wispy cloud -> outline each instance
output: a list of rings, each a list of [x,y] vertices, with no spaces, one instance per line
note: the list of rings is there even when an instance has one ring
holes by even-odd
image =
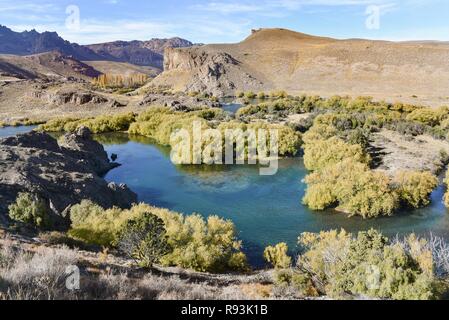
[[[153,38],[168,38],[178,36],[185,34],[189,34],[189,38],[194,39],[199,42],[211,42],[211,39],[221,39],[226,42],[226,38],[230,36],[241,38],[247,34],[251,27],[251,23],[247,20],[243,20],[238,23],[233,21],[211,20],[198,17],[192,20],[188,19],[178,19],[174,22],[169,22],[145,20],[119,20],[115,21],[88,19],[81,21],[79,30],[72,30],[68,29],[62,24],[57,23],[41,24],[18,24],[10,26],[15,30],[20,31],[34,29],[41,32],[46,31],[56,31],[64,38],[70,41],[82,44],[88,44],[121,40],[147,40]],[[229,43],[235,40],[229,38]]]
[[[8,25],[17,31],[36,29],[40,31],[55,31],[68,40],[84,44],[117,40],[146,39],[154,37],[164,37],[181,36],[197,42],[235,42],[246,36],[251,28],[270,26],[285,27],[307,32],[339,37],[354,36],[372,36],[365,31],[366,6],[378,5],[383,19],[390,19],[388,24],[381,24],[405,33],[421,24],[431,31],[432,26],[441,27],[441,20],[439,26],[433,20],[413,22],[407,21],[404,12],[412,10],[416,12],[426,11],[434,13],[443,12],[440,7],[448,6],[448,0],[228,0],[151,0],[75,0],[0,0],[0,23]],[[81,13],[80,28],[75,30],[66,27],[66,6],[73,3],[78,5]],[[387,30],[383,27],[375,36],[389,35],[394,30]]]
[[[258,1],[250,2],[246,1],[228,2],[211,2],[193,5],[191,8],[208,12],[213,12],[225,14],[246,13],[263,13],[278,9],[293,11],[299,10],[307,6],[364,6],[376,4],[380,5],[391,2],[393,0],[267,0],[263,1]],[[410,0],[414,2],[418,0]]]

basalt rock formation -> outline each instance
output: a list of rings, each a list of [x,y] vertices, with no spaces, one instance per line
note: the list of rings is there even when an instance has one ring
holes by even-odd
[[[8,206],[13,203],[20,192],[26,192],[34,194],[44,199],[53,215],[62,223],[67,220],[69,208],[85,199],[89,199],[106,208],[116,206],[127,208],[137,201],[137,196],[125,185],[121,185],[106,182],[101,176],[119,165],[110,161],[102,145],[92,139],[90,132],[87,128],[81,128],[75,133],[67,134],[58,141],[45,133],[33,132],[0,140],[0,222],[7,222]]]
[[[256,89],[262,89],[263,83],[247,72],[242,67],[241,62],[228,53],[213,49],[208,49],[204,50],[202,47],[178,49],[169,48],[165,50],[164,65],[164,73],[154,80],[157,85],[170,86],[183,91],[194,92],[194,91],[211,93],[215,96],[221,96],[232,93],[239,88],[244,87],[250,87]]]

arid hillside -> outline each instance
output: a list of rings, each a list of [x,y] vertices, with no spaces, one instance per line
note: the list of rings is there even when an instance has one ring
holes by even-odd
[[[199,91],[209,91],[217,95],[228,95],[240,90],[266,91],[273,90],[286,90],[293,94],[305,93],[326,96],[336,95],[371,96],[377,99],[396,100],[418,104],[442,105],[449,102],[449,47],[448,43],[428,42],[405,42],[401,43],[355,39],[341,40],[313,36],[282,29],[262,29],[253,31],[248,38],[238,44],[220,44],[200,46],[189,48],[167,49],[165,53],[164,73],[155,79],[154,85],[171,85],[176,90]]]
[[[56,79],[71,77],[81,79],[88,80],[94,77],[98,77],[101,73],[94,68],[78,60],[71,56],[67,56],[57,51],[27,56],[5,55],[0,55],[0,80],[4,77],[23,79],[47,78]]]
[[[149,66],[144,66],[136,65],[129,63],[125,62],[105,61],[84,61],[84,63],[90,66],[104,74],[112,74],[117,75],[128,76],[134,74],[145,74],[151,77],[155,77],[157,75],[161,73],[161,70],[157,68]]]

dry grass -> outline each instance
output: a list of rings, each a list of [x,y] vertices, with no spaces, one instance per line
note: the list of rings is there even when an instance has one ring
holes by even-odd
[[[244,283],[246,276],[214,275],[202,274],[184,271],[177,273],[173,270],[144,270],[132,267],[124,261],[105,252],[95,253],[69,249],[63,246],[55,247],[46,247],[42,245],[28,244],[9,239],[0,240],[0,300],[82,300],[86,299],[103,300],[243,300],[253,298],[261,299],[269,297],[269,286],[258,284],[257,276],[251,279],[254,283]],[[80,290],[73,291],[66,289],[66,267],[75,266],[79,267],[81,273],[80,284]]]
[[[33,254],[24,251],[7,244],[1,247],[0,256],[1,265],[0,276],[1,281],[0,288],[0,298],[17,300],[64,299],[72,297],[72,293],[64,290],[66,269],[68,266],[76,264],[77,256],[76,252],[66,248],[56,249],[41,247]]]
[[[415,137],[405,136],[397,132],[386,130],[374,134],[372,145],[380,151],[378,151],[382,157],[382,161],[378,169],[393,173],[402,170],[407,170],[430,171],[434,173],[439,172],[444,165],[442,157],[442,151],[449,154],[449,143],[445,141],[435,139],[429,136],[424,135]]]

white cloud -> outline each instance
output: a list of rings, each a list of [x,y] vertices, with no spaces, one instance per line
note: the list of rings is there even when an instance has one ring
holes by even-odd
[[[67,40],[81,44],[89,44],[107,42],[119,40],[129,41],[130,40],[148,40],[152,38],[168,38],[178,36],[182,36],[192,41],[207,43],[214,42],[220,39],[220,42],[232,42],[247,35],[252,26],[249,20],[234,21],[220,20],[211,20],[206,18],[198,17],[192,19],[191,17],[184,19],[176,19],[170,23],[161,21],[139,20],[121,20],[117,21],[99,20],[90,19],[81,21],[79,30],[70,30],[66,28],[64,24],[57,23],[41,24],[17,24],[9,26],[16,31],[21,31],[35,29],[40,32],[47,31],[57,31],[60,36]]]

